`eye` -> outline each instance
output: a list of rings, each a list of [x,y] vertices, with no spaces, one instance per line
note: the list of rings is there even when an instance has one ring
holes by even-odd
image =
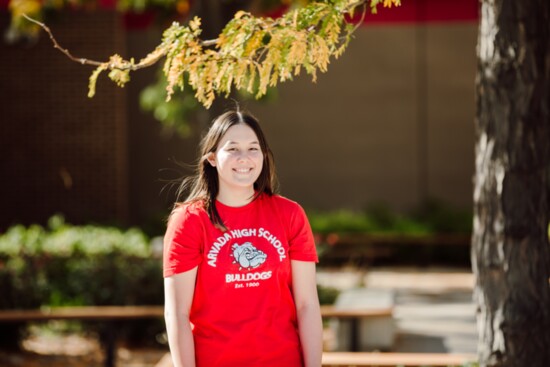
[[[254,151],[258,151],[261,150],[257,147],[252,147],[248,150]]]

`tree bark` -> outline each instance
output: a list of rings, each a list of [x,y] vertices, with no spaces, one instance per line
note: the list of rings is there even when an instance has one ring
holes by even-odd
[[[477,53],[478,63],[476,86],[476,169],[474,181],[474,224],[472,240],[472,264],[476,280],[474,297],[477,307],[479,338],[478,352],[481,366],[550,367],[550,248],[548,234],[550,195],[550,3],[546,0],[481,0],[480,24]]]

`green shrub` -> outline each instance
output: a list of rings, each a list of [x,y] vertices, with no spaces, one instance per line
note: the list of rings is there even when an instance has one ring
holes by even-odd
[[[338,289],[331,287],[324,286],[320,285],[317,285],[317,289],[318,293],[319,301],[321,305],[327,305],[334,304],[335,301],[340,292]]]
[[[51,217],[47,228],[35,225],[27,227],[19,225],[12,227],[0,237],[0,285],[2,292],[0,299],[0,309],[29,309],[47,306],[104,305],[160,305],[163,301],[163,283],[161,269],[161,260],[153,257],[148,238],[138,229],[123,230],[111,227],[85,226],[73,226],[66,224],[60,216]],[[0,325],[2,337],[0,343],[7,344],[7,338],[16,339],[24,336],[22,325],[6,325]]]
[[[62,218],[57,216],[50,219],[48,229],[33,225],[27,228],[19,225],[11,228],[4,234],[0,236],[0,278],[4,290],[8,290],[6,296],[0,298],[0,308],[34,308],[40,306],[94,305],[161,304],[163,299],[162,291],[161,260],[152,257],[149,241],[143,233],[136,229],[122,230],[115,228],[91,226],[72,226],[64,223]]]
[[[442,233],[468,233],[472,231],[473,218],[473,214],[471,210],[462,210],[455,208],[448,204],[440,200],[432,199],[428,199],[424,203],[411,213],[414,220],[428,224],[433,232]]]
[[[457,209],[438,200],[430,199],[408,214],[401,214],[391,210],[387,205],[378,203],[370,205],[366,210],[362,211],[345,210],[325,211],[308,210],[307,213],[313,232],[324,234],[333,233],[364,233],[406,235],[429,235],[439,233],[470,233],[472,224],[472,215],[470,211]]]
[[[324,265],[332,266],[344,264],[363,266],[367,264],[371,266],[382,265],[409,265],[414,264],[423,266],[437,264],[446,264],[452,266],[470,266],[470,253],[467,245],[473,222],[471,211],[458,209],[437,200],[428,200],[407,215],[391,210],[386,204],[372,204],[363,211],[342,210],[330,211],[322,211],[308,210],[307,213],[315,238],[318,254]],[[439,245],[443,242],[454,246]]]

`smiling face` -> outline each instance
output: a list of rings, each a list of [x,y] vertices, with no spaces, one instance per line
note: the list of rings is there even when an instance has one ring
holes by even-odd
[[[262,171],[264,156],[258,138],[253,130],[247,125],[243,123],[239,123],[230,127],[221,139],[215,152],[211,154],[208,160],[213,167],[215,167],[218,173],[219,185],[219,192],[221,196],[234,195],[241,197],[243,194],[252,197],[254,194],[254,184]]]

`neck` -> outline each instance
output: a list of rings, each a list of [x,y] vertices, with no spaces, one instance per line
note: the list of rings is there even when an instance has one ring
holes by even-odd
[[[221,202],[222,204],[233,207],[238,207],[243,206],[251,202],[254,197],[255,193],[253,188],[244,188],[241,190],[233,190],[235,189],[229,190],[225,189],[225,190],[220,187],[220,190],[217,196],[217,200]]]

